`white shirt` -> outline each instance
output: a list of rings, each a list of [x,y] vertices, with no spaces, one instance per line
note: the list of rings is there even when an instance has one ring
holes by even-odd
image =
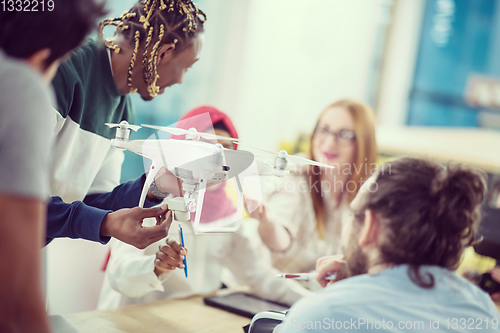
[[[98,309],[112,308],[125,305],[167,299],[187,297],[192,295],[212,293],[221,287],[221,274],[224,267],[228,268],[234,276],[239,284],[250,286],[251,292],[260,297],[290,305],[303,296],[312,293],[295,281],[274,278],[279,272],[271,267],[269,252],[262,244],[256,230],[248,232],[241,229],[231,234],[206,234],[194,235],[190,225],[183,225],[185,246],[188,250],[187,256],[188,278],[185,277],[183,270],[177,269],[169,273],[163,273],[158,278],[154,272],[154,260],[160,244],[164,244],[165,240],[153,244],[144,250],[140,250],[114,239],[110,242],[111,248],[111,256],[106,272],[98,304]],[[169,232],[170,236],[177,235],[177,222],[174,222]]]
[[[350,211],[348,203],[344,200],[339,206],[333,197],[324,197],[326,207],[325,238],[321,239],[316,228],[316,217],[310,192],[306,177],[301,175],[292,174],[274,184],[264,203],[266,207],[266,212],[270,221],[280,224],[288,230],[292,239],[289,248],[285,251],[272,253],[273,266],[283,272],[292,273],[309,272],[315,269],[316,260],[321,257],[341,253],[341,239],[342,223],[348,219]]]

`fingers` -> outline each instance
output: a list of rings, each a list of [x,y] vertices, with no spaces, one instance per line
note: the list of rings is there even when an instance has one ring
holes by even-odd
[[[167,235],[173,221],[172,216],[172,212],[170,211],[168,211],[164,218],[163,222],[161,224],[157,224],[158,227],[163,229],[167,231]]]
[[[181,255],[186,255],[187,253],[187,249],[183,248],[175,239],[169,239],[168,238],[166,247],[167,246],[171,248],[175,251]]]
[[[183,261],[187,253],[187,249],[185,249],[178,243],[173,239],[168,239],[166,245],[159,246],[159,250],[156,255],[155,265],[161,270],[172,270],[176,268],[184,268]]]
[[[156,258],[154,263],[156,268],[163,272],[169,272],[178,268],[177,266],[166,263],[161,260],[162,259]],[[185,268],[183,267],[178,267],[181,268]]]
[[[163,204],[163,205],[155,207],[149,208],[142,208],[138,207],[134,208],[139,216],[142,219],[150,217],[157,217],[163,214],[168,210],[168,206],[167,204]]]
[[[320,285],[324,288],[327,286],[330,281],[326,280],[325,277],[329,274],[318,274],[316,277],[316,279]]]
[[[172,211],[168,210],[165,214],[159,215],[161,216],[156,217],[157,224],[155,225],[160,225],[164,223],[169,226],[168,227],[167,230],[168,230],[172,221]],[[164,222],[169,222],[167,223]]]
[[[158,251],[168,256],[169,257],[178,261],[180,261],[184,260],[184,255],[182,255],[178,252],[172,248],[166,245],[160,247],[160,251]]]
[[[326,287],[331,281],[325,279],[327,276],[332,274],[338,271],[345,263],[343,255],[336,255],[334,256],[322,257],[317,260],[316,269],[317,274],[316,279],[322,287]]]
[[[168,205],[165,204],[161,206],[146,209],[140,208],[139,214],[142,218],[151,217],[155,217],[157,222],[156,226],[148,227],[141,227],[137,231],[137,238],[141,241],[139,245],[134,245],[137,247],[142,249],[148,246],[153,243],[158,241],[164,238],[168,235],[168,231],[172,222],[172,212],[168,210]]]
[[[156,221],[156,225],[159,225],[163,223],[170,215],[167,215],[170,213],[171,215],[171,211],[168,210],[166,213],[161,214],[157,216],[155,216]]]
[[[325,256],[318,258],[316,262],[316,270],[318,270],[318,267],[328,261],[335,260],[341,262],[345,262],[345,258],[344,255],[340,254],[336,254],[338,255]]]
[[[316,264],[316,266],[327,261],[335,260],[337,261],[341,261],[341,262],[345,261],[345,256],[342,254],[338,254],[336,255],[324,256],[317,259]]]
[[[184,266],[183,262],[184,256],[181,256],[182,259],[177,259],[170,256],[164,253],[165,252],[158,251],[156,254],[156,260],[157,258],[160,262],[157,266],[161,267],[162,268],[169,269],[171,270],[177,268],[184,268]]]
[[[323,256],[325,257],[321,257],[317,259],[316,264],[316,268],[317,270],[318,266],[328,258],[330,257],[328,256]]]
[[[170,264],[163,263],[160,259],[156,258],[155,259],[154,264],[156,268],[160,270],[162,272],[167,272],[167,273],[175,269],[175,267],[168,265]]]
[[[167,221],[159,225],[154,226],[150,227],[143,227],[137,230],[137,238],[142,240],[141,245],[139,248],[144,248],[155,242],[164,238],[168,236],[168,230],[166,227]]]

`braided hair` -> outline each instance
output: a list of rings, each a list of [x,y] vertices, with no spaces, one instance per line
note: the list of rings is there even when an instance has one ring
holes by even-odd
[[[190,0],[141,0],[129,10],[124,12],[120,17],[103,20],[99,27],[99,35],[104,41],[106,47],[119,54],[120,50],[118,45],[114,44],[113,39],[104,40],[103,35],[104,28],[111,25],[116,27],[115,33],[121,34],[126,38],[133,41],[134,47],[128,71],[127,82],[130,92],[134,93],[138,90],[132,87],[132,74],[140,44],[145,45],[142,60],[142,67],[143,79],[147,85],[150,96],[154,98],[158,93],[160,88],[156,84],[159,77],[157,73],[157,61],[160,44],[176,44],[175,51],[177,52],[189,46],[190,40],[203,30],[203,24],[206,20],[206,15]],[[148,48],[154,43],[150,52]]]

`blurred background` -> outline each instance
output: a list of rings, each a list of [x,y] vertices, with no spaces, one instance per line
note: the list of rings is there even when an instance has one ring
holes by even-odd
[[[281,147],[297,147],[297,140],[306,140],[313,128],[318,115],[327,105],[340,98],[349,97],[365,101],[375,110],[379,126],[377,136],[381,155],[425,154],[445,160],[455,160],[474,164],[494,175],[500,172],[500,0],[196,0],[197,5],[207,14],[204,44],[200,59],[186,75],[184,83],[167,89],[165,93],[149,102],[142,101],[139,96],[132,96],[136,111],[136,124],[170,125],[191,108],[204,104],[210,104],[224,111],[232,117],[242,140],[254,146],[275,150]],[[103,275],[100,270],[107,253],[107,247],[92,242],[59,239],[52,242],[47,249],[49,314],[65,314],[95,309]],[[143,159],[127,151],[121,181],[135,179],[144,172]],[[136,0],[108,0],[110,15],[115,17],[134,4]],[[142,128],[133,138],[147,138],[153,133]]]

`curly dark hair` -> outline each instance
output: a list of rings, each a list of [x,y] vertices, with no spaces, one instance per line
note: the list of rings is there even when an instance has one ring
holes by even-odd
[[[435,279],[431,274],[424,277],[418,272],[421,265],[435,265],[452,270],[457,269],[464,248],[473,244],[480,220],[480,206],[486,194],[486,175],[483,171],[458,164],[443,165],[435,161],[421,158],[402,158],[385,163],[378,172],[375,188],[367,192],[365,204],[358,212],[363,212],[368,209],[374,213],[384,226],[385,233],[380,249],[382,262],[398,265],[409,264],[408,275],[413,282],[424,288],[433,288]]]

